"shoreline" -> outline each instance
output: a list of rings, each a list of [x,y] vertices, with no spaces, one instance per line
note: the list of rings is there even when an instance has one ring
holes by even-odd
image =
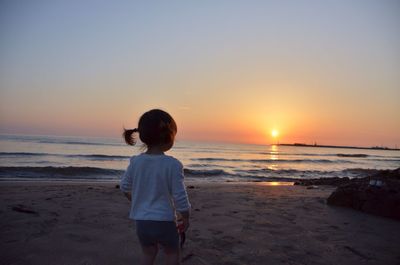
[[[328,180],[331,179],[349,179],[349,177],[338,177],[334,176],[330,177],[310,178],[305,179],[305,178],[276,177],[266,177],[262,179],[248,179],[250,180],[242,179],[237,180],[231,179],[223,179],[223,176],[214,178],[206,176],[204,177],[195,177],[185,176],[185,182],[206,183],[248,183],[271,182],[293,182],[310,181],[324,179]],[[69,183],[67,182],[96,183],[119,183],[121,179],[108,179],[94,178],[90,179],[84,178],[23,178],[16,177],[18,178],[0,178],[0,183],[5,182],[64,182]],[[353,179],[361,179],[366,177],[354,177]]]
[[[317,189],[309,189],[303,186],[282,186],[265,185],[261,182],[249,183],[224,182],[220,183],[204,183],[185,181],[192,206],[191,225],[182,255],[186,260],[183,264],[187,265],[202,264],[320,264],[397,264],[400,260],[397,247],[400,243],[400,222],[344,208],[326,205],[326,199],[335,188],[331,186],[322,186]],[[114,183],[34,182],[0,182],[0,225],[1,248],[0,259],[6,264],[41,264],[45,261],[50,264],[137,264],[140,256],[140,246],[135,234],[135,225],[128,217],[129,203]],[[163,264],[163,256],[160,252],[156,264]]]
[[[286,183],[283,185],[288,185],[287,183],[293,183],[293,185],[301,185],[305,186],[316,185],[324,185],[337,186],[354,181],[360,181],[367,180],[372,177],[380,176],[400,169],[399,167],[395,169],[364,169],[364,171],[370,173],[363,176],[351,177],[345,176],[337,177],[339,176],[325,177],[304,178],[284,177],[271,177],[260,179],[236,179],[238,180],[230,179],[222,179],[217,177],[214,179],[207,176],[199,176],[195,177],[189,176],[185,176],[185,182],[191,183],[202,184],[211,183],[215,184],[224,183],[246,183],[250,184],[255,183]],[[18,177],[0,177],[0,183],[11,182],[28,182],[69,183],[75,182],[80,183],[111,183],[115,185],[119,184],[120,179],[88,178],[42,178],[38,177],[34,178]]]

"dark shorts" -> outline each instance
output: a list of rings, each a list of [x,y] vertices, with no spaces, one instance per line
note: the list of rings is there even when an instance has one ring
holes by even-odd
[[[140,220],[136,220],[136,232],[140,242],[142,246],[150,246],[159,244],[163,246],[172,248],[177,249],[179,248],[179,237],[175,222],[171,221],[160,221]]]

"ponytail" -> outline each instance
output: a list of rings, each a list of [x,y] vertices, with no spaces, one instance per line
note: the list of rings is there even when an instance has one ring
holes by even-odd
[[[131,146],[135,145],[136,141],[135,136],[134,138],[133,134],[138,132],[138,129],[136,128],[134,129],[124,129],[123,136],[123,137],[125,141],[128,145],[133,145]]]

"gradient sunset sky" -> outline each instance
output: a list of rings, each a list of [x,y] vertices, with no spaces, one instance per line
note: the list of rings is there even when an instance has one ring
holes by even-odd
[[[135,127],[139,116],[150,108],[161,108],[171,113],[178,123],[178,139],[189,140],[224,141],[268,144],[274,141],[367,146],[400,146],[400,1],[339,0],[317,1],[288,0],[266,1],[60,1],[54,0],[12,1],[0,1],[0,133],[100,136],[119,136],[123,127]],[[280,131],[277,139],[271,139],[272,129]]]

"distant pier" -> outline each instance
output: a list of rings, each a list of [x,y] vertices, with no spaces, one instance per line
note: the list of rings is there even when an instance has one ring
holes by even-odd
[[[365,147],[349,146],[345,146],[325,145],[314,144],[296,143],[292,144],[284,143],[279,143],[278,146],[287,146],[306,147],[325,148],[332,148],[351,149],[378,150],[385,150],[400,151],[400,149],[398,148],[381,147],[377,146],[373,147]]]

